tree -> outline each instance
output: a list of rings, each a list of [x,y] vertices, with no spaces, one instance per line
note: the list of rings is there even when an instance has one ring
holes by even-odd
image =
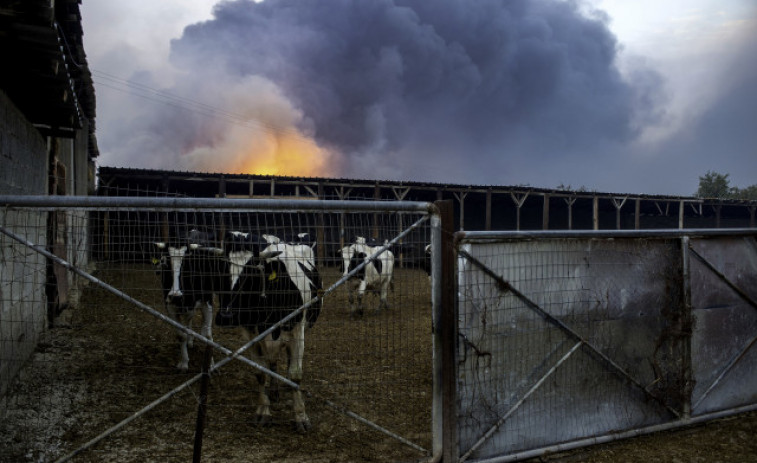
[[[753,200],[757,200],[757,183],[748,187],[739,190],[737,194],[739,199]]]
[[[742,189],[730,186],[729,174],[722,174],[712,171],[708,171],[705,175],[699,177],[699,188],[696,194],[697,197],[706,198],[729,199],[736,199],[757,200],[757,184],[752,185]]]
[[[730,186],[729,174],[722,174],[712,171],[708,171],[705,175],[699,177],[699,187],[695,196],[705,198],[716,198],[720,199],[733,198],[739,189]]]

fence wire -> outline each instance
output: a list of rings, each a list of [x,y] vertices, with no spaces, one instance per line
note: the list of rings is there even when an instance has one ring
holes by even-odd
[[[194,206],[183,209],[159,207],[8,207],[0,213],[0,227],[30,242],[168,317],[172,312],[156,265],[166,258],[157,244],[181,241],[191,229],[215,233],[205,247],[219,246],[226,232],[235,231],[274,236],[286,242],[306,232],[325,291],[343,278],[341,249],[361,239],[377,249],[386,243],[396,262],[385,308],[379,310],[380,294],[375,289],[366,292],[362,316],[350,312],[351,280],[323,296],[323,306],[315,323],[306,331],[302,381],[307,413],[314,428],[302,436],[293,425],[291,388],[272,377],[266,380],[271,400],[271,419],[267,426],[255,425],[260,388],[255,369],[234,361],[211,375],[202,458],[208,461],[271,461],[284,457],[304,461],[388,461],[425,458],[431,446],[432,366],[430,282],[426,249],[431,234],[425,211],[398,210],[387,204],[361,210],[353,208],[323,210],[305,205],[281,210],[218,210]],[[0,461],[52,461],[70,454],[106,430],[139,413],[140,417],[74,457],[73,461],[187,461],[192,452],[199,391],[196,384],[181,387],[200,372],[204,347],[197,339],[190,347],[187,372],[176,368],[181,359],[177,330],[103,287],[77,275],[7,235],[0,235],[0,316],[3,401],[0,428]],[[213,326],[213,341],[233,351],[255,336],[239,328]],[[269,368],[288,379],[287,359],[283,355]],[[179,389],[159,405],[143,411],[147,405],[175,389]],[[192,319],[192,330],[201,334],[199,309]],[[215,350],[215,363],[223,362],[223,354]],[[212,300],[216,312],[220,303],[218,294]]]
[[[459,347],[458,352],[458,423],[460,460],[510,461],[573,442],[587,445],[609,435],[653,428],[662,424],[689,422],[693,415],[754,406],[754,387],[748,384],[755,355],[753,347],[757,324],[753,286],[749,284],[757,273],[754,263],[754,238],[687,240],[660,232],[658,236],[554,236],[535,239],[487,238],[462,239],[458,252]],[[688,255],[697,255],[697,249],[706,249],[719,268],[729,268],[729,275],[714,283],[711,270],[702,265],[689,268]],[[697,408],[699,402],[709,401],[707,385],[721,388],[716,402]],[[725,347],[717,353],[709,351],[716,346]],[[730,383],[720,379],[731,373]]]

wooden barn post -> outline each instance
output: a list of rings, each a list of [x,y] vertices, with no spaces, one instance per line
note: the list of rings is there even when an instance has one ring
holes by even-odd
[[[373,213],[373,228],[371,237],[375,239],[379,239],[379,224],[378,213]],[[381,201],[381,189],[377,181],[374,186],[374,201]]]
[[[485,230],[490,231],[492,228],[492,216],[491,212],[492,206],[492,189],[491,187],[486,190],[485,209],[486,218],[485,221]]]
[[[161,235],[164,242],[168,242],[170,237],[169,222],[168,212],[164,212],[161,216],[162,216],[161,227]],[[164,196],[168,196],[170,181],[168,175],[165,173],[162,177],[161,186],[161,194]]]
[[[324,227],[325,221],[323,212],[317,213],[316,222],[316,238],[317,246],[316,244],[317,261],[321,263],[325,263],[325,232]],[[319,181],[317,186],[318,200],[325,200],[325,189],[322,181]]]
[[[574,196],[563,198],[566,203],[568,207],[568,230],[572,230],[573,228],[573,210],[572,208],[577,199],[575,195],[572,195]]]

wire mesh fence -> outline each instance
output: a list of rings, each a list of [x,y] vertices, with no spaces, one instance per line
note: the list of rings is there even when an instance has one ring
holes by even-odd
[[[458,427],[460,460],[507,461],[637,433],[691,422],[692,416],[705,418],[706,413],[754,407],[757,402],[753,364],[757,314],[753,281],[757,278],[754,231],[741,231],[738,237],[720,236],[692,239],[680,233],[567,233],[523,234],[469,233],[460,240],[458,263],[459,338],[458,357]],[[713,266],[689,263],[698,250],[708,250]],[[718,389],[718,399],[705,399],[707,386]],[[728,276],[713,276],[719,269],[727,268]]]
[[[3,384],[0,461],[187,461],[193,453],[205,339],[215,342],[213,371],[210,377],[202,452],[207,461],[409,461],[428,457],[432,444],[432,388],[431,291],[426,248],[432,236],[428,207],[420,203],[346,203],[339,207],[319,201],[246,201],[247,207],[229,207],[233,200],[132,199],[88,202],[9,207],[0,212],[0,293],[2,338],[1,365],[3,378],[18,377]],[[241,281],[254,288],[258,312],[245,312],[204,332],[202,308],[208,299],[213,312],[211,321],[218,322],[220,308],[239,307]],[[380,286],[359,283],[370,278],[368,266],[388,268],[387,255],[392,257],[391,281],[383,306]],[[292,389],[300,389],[311,430],[298,429],[299,400]],[[304,322],[304,355],[296,354],[297,325]],[[365,265],[345,277],[345,256]],[[345,250],[358,242],[365,254],[345,254]],[[185,329],[176,313],[191,312]],[[263,342],[254,339],[264,329],[271,332]],[[227,359],[240,348],[246,349],[237,358]],[[361,294],[362,314],[353,308],[357,303]],[[301,373],[291,367],[301,358]],[[186,359],[182,351],[184,340],[188,342]],[[21,369],[29,351],[34,353]],[[292,318],[277,325],[285,315]]]

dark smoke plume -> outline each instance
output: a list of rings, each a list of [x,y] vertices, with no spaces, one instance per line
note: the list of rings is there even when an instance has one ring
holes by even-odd
[[[617,67],[618,44],[601,12],[582,12],[580,2],[549,0],[268,0],[258,3],[240,0],[220,2],[214,9],[214,19],[186,27],[182,37],[172,42],[171,61],[187,75],[175,91],[210,96],[215,104],[274,99],[283,116],[266,124],[295,127],[329,153],[327,175],[351,177],[475,183],[520,184],[518,173],[528,163],[584,163],[583,153],[630,141],[659,116],[657,106],[660,78],[652,72],[640,70],[632,83],[624,80]],[[195,157],[223,145],[224,130],[207,123],[176,121],[173,133],[182,143],[169,142],[183,152],[193,151]],[[257,118],[256,109],[246,113]]]

